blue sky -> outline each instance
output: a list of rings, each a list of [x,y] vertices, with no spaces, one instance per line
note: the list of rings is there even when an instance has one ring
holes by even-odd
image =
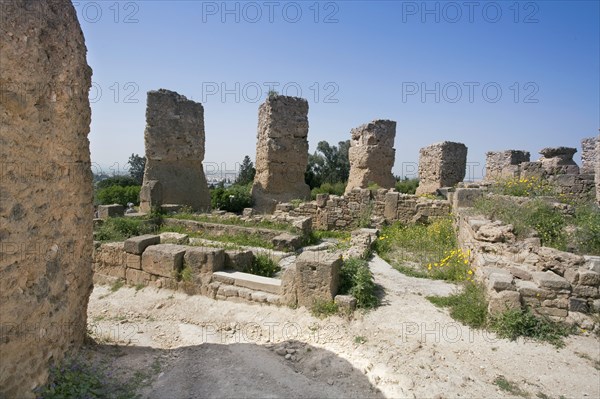
[[[206,136],[205,170],[210,171],[234,170],[245,154],[255,157],[257,111],[271,86],[281,94],[300,95],[309,101],[309,140],[312,152],[321,139],[333,143],[350,138],[350,129],[377,118],[397,120],[395,175],[414,175],[419,148],[444,139],[466,143],[472,179],[481,177],[487,150],[522,149],[530,151],[534,161],[542,147],[563,145],[580,148],[581,138],[597,135],[600,124],[600,10],[598,1],[459,1],[455,2],[369,1],[250,1],[74,1],[88,49],[88,62],[93,69],[92,108],[91,153],[96,171],[124,171],[130,153],[144,154],[146,91],[162,88],[173,90],[204,105]]]

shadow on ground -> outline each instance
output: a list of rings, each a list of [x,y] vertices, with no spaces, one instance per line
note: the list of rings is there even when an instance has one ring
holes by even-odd
[[[94,344],[86,346],[86,350],[95,361],[109,367],[113,376],[118,376],[122,382],[127,383],[134,379],[143,379],[139,392],[143,398],[161,399],[200,398],[383,398],[382,394],[373,386],[362,372],[334,353],[299,341],[286,341],[270,347],[248,343],[220,344],[207,343],[170,349],[158,349],[149,347]]]

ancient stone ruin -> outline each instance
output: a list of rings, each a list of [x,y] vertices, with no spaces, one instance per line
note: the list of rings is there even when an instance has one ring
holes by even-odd
[[[596,157],[595,174],[596,196],[597,203],[600,205],[600,134],[597,138],[596,143]]]
[[[433,144],[420,150],[419,169],[419,177],[420,181],[417,189],[416,194],[434,194],[437,189],[444,187],[451,187],[464,180],[466,172],[467,147],[461,143],[445,141]]]
[[[3,2],[0,29],[0,81],[2,85],[0,99],[0,158],[3,165],[3,174],[0,183],[1,202],[0,217],[0,398],[34,398],[33,390],[46,382],[50,365],[61,360],[66,352],[81,345],[86,333],[87,305],[92,286],[92,180],[88,136],[90,123],[89,89],[91,85],[91,70],[86,61],[86,47],[73,4],[67,0],[36,3],[38,12],[31,12],[31,3],[26,1]]]
[[[502,179],[518,177],[520,172],[519,164],[530,161],[530,154],[528,151],[516,150],[505,150],[507,151],[491,152],[486,152],[486,169],[485,180],[490,181],[494,181]]]
[[[146,160],[143,185],[140,195],[140,211],[149,212],[154,207],[160,207],[167,204],[174,204],[188,206],[197,211],[210,210],[210,196],[202,164],[205,152],[204,112],[202,104],[189,100],[184,96],[172,91],[161,89],[148,92],[147,101],[145,138]]]
[[[273,213],[277,203],[289,201],[295,199],[310,199],[310,187],[305,183],[304,176],[308,160],[308,102],[304,99],[289,96],[271,95],[259,108],[259,114],[256,156],[256,173],[252,190],[252,197],[254,201],[254,208],[259,212]]]
[[[346,194],[355,188],[366,188],[373,183],[382,188],[392,188],[395,184],[395,179],[392,173],[395,157],[394,141],[396,132],[396,122],[388,120],[375,120],[351,130],[351,144],[349,150],[350,171],[349,178],[346,188]]]
[[[542,156],[538,161],[547,174],[553,175],[554,174],[579,174],[579,167],[572,158],[577,151],[577,148],[561,147],[549,147],[541,149],[539,152]]]
[[[582,164],[580,169],[580,173],[585,174],[590,174],[595,172],[596,163],[600,161],[597,150],[597,144],[599,139],[596,137],[592,137],[588,138],[584,138],[581,142],[582,150],[581,159],[582,157]]]

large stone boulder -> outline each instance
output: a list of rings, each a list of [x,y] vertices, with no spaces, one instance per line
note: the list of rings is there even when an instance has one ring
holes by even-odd
[[[383,188],[392,188],[395,184],[395,179],[392,173],[392,169],[395,159],[394,141],[396,132],[396,122],[388,120],[376,120],[351,130],[351,139],[349,151],[350,171],[348,183],[346,187],[346,194],[356,188],[367,188],[370,184],[374,183]]]
[[[156,91],[148,91],[147,98],[145,140],[146,160],[143,185],[140,195],[140,211],[146,212],[165,204],[173,204],[189,206],[194,210],[205,211],[210,209],[210,196],[202,164],[205,153],[204,111],[202,104],[189,100],[184,96],[172,91],[161,89]]]
[[[34,398],[33,389],[47,382],[49,363],[59,362],[65,354],[81,345],[86,333],[88,298],[92,288],[93,214],[92,178],[88,137],[91,116],[88,93],[91,83],[91,70],[86,61],[86,46],[73,4],[67,0],[38,1],[12,0],[0,4],[0,159],[3,167],[0,185],[0,398]]]
[[[305,183],[304,175],[308,161],[308,103],[305,99],[287,96],[271,95],[259,108],[259,115],[256,154],[256,172],[252,189],[252,195],[255,210],[259,212],[273,213],[277,203],[286,202],[295,199],[310,199],[310,187]]]

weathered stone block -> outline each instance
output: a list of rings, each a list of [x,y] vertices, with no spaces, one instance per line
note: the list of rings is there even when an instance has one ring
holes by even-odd
[[[219,248],[201,247],[186,247],[186,250],[184,260],[185,265],[190,267],[196,274],[213,273],[224,269],[225,263],[225,251]]]
[[[551,307],[552,308],[544,307],[538,307],[540,308],[535,308],[533,309],[534,313],[536,313],[540,315],[558,317],[567,317],[568,313],[568,309],[562,309]]]
[[[141,255],[137,255],[128,253],[125,253],[126,258],[125,259],[125,266],[128,268],[138,269],[141,270]]]
[[[580,298],[572,297],[570,298],[569,299],[569,304],[568,309],[572,312],[576,312],[587,313],[589,310],[588,304],[586,300]]]
[[[486,152],[486,169],[485,180],[490,181],[495,181],[508,178],[519,177],[519,164],[530,161],[530,153],[526,151],[516,150],[506,150],[508,151],[492,152]]]
[[[553,290],[570,290],[571,286],[566,279],[550,271],[544,272],[536,272],[532,273],[532,280],[542,288]]]
[[[124,206],[117,204],[113,204],[111,205],[98,205],[98,218],[102,219],[106,219],[112,217],[124,217]]]
[[[598,152],[596,149],[599,141],[599,137],[591,137],[587,138],[583,138],[581,142],[582,152],[581,156],[582,160],[581,170],[580,171],[582,174],[587,173],[595,173],[596,163],[600,161],[600,157]]]
[[[127,269],[126,274],[126,280],[128,284],[133,285],[149,285],[152,279],[150,274],[141,270],[133,269]]]
[[[537,284],[532,281],[515,280],[515,284],[519,293],[524,297],[529,297],[539,299],[537,300],[553,299],[557,297],[556,291],[547,290],[540,288]]]
[[[543,156],[538,160],[547,175],[566,174],[579,174],[579,168],[573,159],[574,154],[577,152],[577,148],[561,147],[551,147],[540,150],[539,153]]]
[[[225,250],[224,265],[225,269],[233,269],[238,271],[242,271],[246,270],[251,267],[254,261],[255,257],[252,251],[248,250]]]
[[[488,277],[487,285],[489,289],[492,289],[499,292],[499,291],[510,290],[516,290],[512,283],[513,279],[512,275],[508,274],[492,273]]]
[[[351,130],[351,138],[349,152],[350,171],[347,185],[345,191],[347,194],[356,188],[366,188],[371,184],[375,183],[382,188],[393,188],[395,184],[395,180],[392,173],[395,157],[394,141],[396,133],[396,122],[389,120],[376,120]]]
[[[593,286],[597,287],[600,286],[600,274],[590,270],[589,271],[583,270],[579,272],[579,278],[578,283],[581,285]]]
[[[151,274],[171,278],[173,278],[176,273],[182,269],[184,256],[189,247],[172,244],[160,244],[150,246],[142,253],[142,270]]]
[[[339,274],[342,264],[342,259],[334,254],[321,251],[317,252],[305,251],[297,258],[296,267],[297,274],[296,277],[298,305],[309,307],[313,304],[315,300],[324,300],[331,301],[337,293],[339,285]]]
[[[108,243],[102,244],[99,248],[95,249],[93,258],[94,264],[94,273],[109,276],[120,278],[125,278],[126,258],[126,254],[123,249],[123,242],[115,242],[113,243]]]
[[[517,265],[512,265],[509,269],[512,275],[522,280],[528,281],[532,280],[532,271],[527,268],[528,267]]]
[[[453,209],[456,209],[460,207],[472,207],[478,199],[483,197],[483,190],[476,188],[457,188],[453,196]]]
[[[445,141],[431,145],[420,150],[419,169],[419,175],[420,181],[416,194],[434,194],[438,188],[453,186],[460,182],[464,179],[466,172],[467,147],[462,143],[458,143]]]
[[[148,246],[160,244],[160,236],[156,235],[144,235],[128,238],[124,243],[124,251],[128,253],[137,255],[141,255]]]
[[[298,236],[287,233],[281,233],[281,234],[273,238],[272,242],[276,250],[285,251],[292,251],[297,249],[302,246],[302,238]]]
[[[339,309],[347,312],[351,312],[355,310],[357,302],[355,298],[353,296],[349,295],[336,295],[334,299],[335,304],[337,305]]]
[[[166,243],[184,245],[189,243],[189,237],[187,234],[183,234],[174,232],[165,232],[160,234],[160,243],[163,244],[168,244]]]
[[[596,298],[600,297],[598,287],[587,286],[583,285],[575,285],[577,286],[573,286],[573,295],[575,295],[579,297],[588,298]]]
[[[488,292],[488,312],[491,314],[496,314],[501,313],[507,310],[518,309],[521,307],[520,293],[507,290],[498,292],[492,291]]]

